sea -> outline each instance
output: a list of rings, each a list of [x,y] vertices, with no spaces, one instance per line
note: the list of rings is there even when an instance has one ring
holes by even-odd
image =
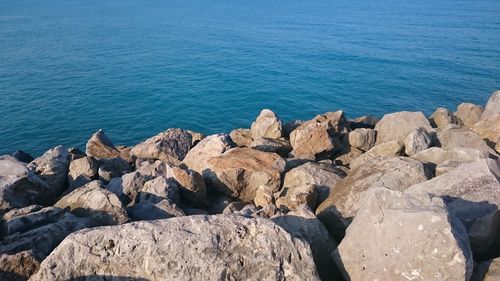
[[[377,116],[396,111],[422,111],[429,116],[438,106],[454,110],[462,102],[484,104],[492,92],[500,88],[500,0],[226,0],[0,0],[0,155],[23,150],[36,156],[57,145],[82,148],[92,133],[102,128],[116,145],[133,145],[169,128],[178,127],[209,134],[228,133],[234,128],[248,127],[263,108],[274,110],[282,120],[309,119],[320,113],[342,109],[349,118],[370,114]]]

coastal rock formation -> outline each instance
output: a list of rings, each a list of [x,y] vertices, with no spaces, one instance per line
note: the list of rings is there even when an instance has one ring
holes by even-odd
[[[193,216],[99,228],[82,231],[71,235],[46,259],[41,263],[39,271],[31,279],[32,281],[51,280],[65,280],[81,278],[97,274],[111,276],[125,276],[132,278],[150,280],[220,280],[266,280],[273,281],[279,279],[302,281],[320,281],[309,246],[304,242],[295,238],[269,220],[261,219],[250,219],[239,216],[221,215],[223,216]]]
[[[354,147],[358,148],[364,151],[368,151],[370,149],[375,145],[376,139],[376,131],[373,129],[361,128],[353,130],[349,134],[349,144]]]
[[[445,108],[439,107],[429,118],[430,123],[433,127],[440,128],[444,128],[451,125],[459,125],[459,122],[457,118],[452,112]]]
[[[279,139],[263,138],[257,138],[250,143],[250,147],[259,151],[276,153],[279,155],[283,157],[287,157],[290,152],[291,152],[292,148],[290,144],[287,140],[283,138]]]
[[[405,152],[408,156],[412,156],[419,152],[428,148],[429,148],[432,142],[432,139],[429,133],[423,128],[417,128],[410,132],[406,138],[404,144],[405,148]]]
[[[402,141],[389,141],[384,143],[376,145],[365,153],[356,158],[351,161],[350,166],[351,169],[362,166],[371,161],[375,158],[380,157],[388,157],[403,156],[404,144]]]
[[[97,159],[107,159],[114,158],[120,156],[120,151],[115,147],[111,141],[105,134],[103,130],[99,130],[91,136],[86,145],[86,156],[93,157]]]
[[[457,107],[457,111],[454,114],[461,122],[464,126],[470,129],[472,129],[475,124],[479,121],[484,110],[485,109],[481,106],[470,103],[462,103]]]
[[[88,178],[93,180],[98,178],[98,162],[94,158],[90,157],[83,157],[81,158],[72,160],[69,165],[68,180],[69,185],[71,189],[73,189],[80,186],[75,186],[79,178]]]
[[[432,131],[432,127],[431,127],[429,122],[422,112],[412,112],[402,111],[404,112],[399,112],[387,114],[376,124],[375,129],[377,132],[377,139],[376,144],[384,143],[390,141],[399,141],[403,142],[410,132],[415,129],[420,127],[423,128],[429,132]]]
[[[213,157],[221,155],[228,150],[234,147],[231,139],[228,135],[224,134],[218,134],[214,135],[208,136],[202,140],[188,152],[182,163],[191,169],[203,175],[209,167],[208,160]]]
[[[231,130],[230,136],[232,140],[237,146],[242,147],[250,147],[250,145],[252,141],[251,131],[250,129],[240,128],[241,129],[236,129],[232,131]]]
[[[275,113],[268,109],[263,109],[257,118],[255,122],[252,123],[251,128],[251,133],[252,139],[264,138],[277,139],[281,138],[283,135],[283,126],[281,121],[275,114]]]

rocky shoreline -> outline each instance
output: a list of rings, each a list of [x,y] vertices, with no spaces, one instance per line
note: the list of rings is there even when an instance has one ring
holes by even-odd
[[[348,121],[342,111],[324,113],[306,121],[296,120],[284,123],[272,111],[264,109],[249,128],[235,129],[231,133],[206,136],[189,130],[169,129],[132,147],[116,146],[101,129],[89,138],[85,151],[57,146],[36,159],[21,151],[0,157],[0,280],[350,280],[354,281],[377,280],[500,280],[500,90],[491,95],[485,107],[463,102],[455,112],[439,107],[429,118],[420,112],[399,112],[387,114],[380,119],[367,116]]]

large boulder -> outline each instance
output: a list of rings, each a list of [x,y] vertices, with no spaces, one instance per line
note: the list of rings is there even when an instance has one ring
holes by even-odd
[[[491,95],[486,105],[481,117],[484,118],[494,116],[498,114],[500,114],[500,90],[497,90]]]
[[[410,132],[415,129],[421,127],[425,129],[429,132],[432,131],[432,127],[431,127],[429,122],[422,112],[412,112],[402,111],[404,112],[399,112],[387,114],[376,124],[375,129],[377,132],[377,139],[376,144],[379,144],[390,141],[399,141],[403,142]]]
[[[428,196],[428,194],[441,197],[445,202],[450,213],[458,217],[468,230],[471,241],[475,241],[473,248],[475,255],[486,256],[493,254],[489,251],[497,251],[500,249],[495,249],[494,245],[500,242],[500,238],[497,237],[483,236],[486,232],[484,230],[500,222],[496,222],[499,218],[493,215],[500,207],[500,168],[497,161],[490,159],[485,159],[472,163],[462,165],[455,169],[447,173],[423,183],[417,184],[406,190],[406,193],[422,197]],[[474,223],[480,219],[479,223]]]
[[[357,215],[347,230],[346,235],[333,255],[339,267],[344,269],[346,279],[353,281],[378,280],[457,280],[468,281],[472,274],[473,264],[472,256],[464,227],[458,220],[448,213],[443,202],[438,198],[431,200],[427,198],[417,198],[383,188],[374,188],[366,193]]]
[[[435,165],[439,165],[447,161],[458,161],[463,163],[474,162],[478,160],[484,159],[489,157],[489,153],[486,151],[479,150],[472,148],[455,147],[450,149],[445,149],[437,147],[432,147],[425,150],[419,152],[412,156],[414,158],[425,163],[429,163]]]
[[[401,141],[389,141],[374,146],[374,147],[357,157],[351,160],[350,167],[352,169],[365,165],[374,159],[380,157],[389,157],[402,156],[404,153],[404,143]]]
[[[359,128],[354,130],[349,133],[349,144],[354,147],[358,148],[364,151],[368,151],[370,149],[374,146],[375,146],[376,140],[376,132],[374,129],[364,128]]]
[[[432,138],[430,134],[423,128],[417,128],[410,132],[406,138],[404,143],[405,147],[405,152],[408,156],[412,156],[419,152],[428,148],[429,148],[432,142]]]
[[[464,127],[450,126],[437,132],[437,138],[439,143],[442,148],[448,150],[454,148],[460,147],[465,148],[471,148],[486,152],[492,155],[496,155],[496,152],[491,148],[487,144],[478,133]]]
[[[41,261],[30,251],[23,251],[18,253],[12,254],[0,254],[0,280],[5,281],[21,281],[28,280],[30,276],[37,272],[39,269],[40,263]]]
[[[95,228],[72,234],[43,261],[37,274],[31,277],[31,281],[52,280],[66,280],[98,275],[107,276],[126,276],[130,278],[152,280],[273,280],[320,281],[314,264],[311,250],[307,244],[293,237],[271,221],[264,219],[251,219],[240,216],[223,215],[221,216],[191,216],[146,222],[140,222],[117,226]]]
[[[461,121],[464,126],[470,129],[472,129],[474,125],[475,124],[479,121],[483,112],[484,108],[478,105],[477,105],[470,103],[462,103],[457,107],[457,111],[454,113],[457,118]]]
[[[452,112],[445,108],[439,107],[429,118],[429,120],[432,126],[435,127],[440,128],[444,128],[450,125],[459,125],[459,121],[455,115]]]
[[[90,217],[96,225],[122,224],[128,221],[127,215],[120,201],[116,195],[103,187],[100,181],[94,181],[84,186],[78,188],[64,196],[55,203],[54,206],[60,208],[67,208],[73,213],[81,217]]]
[[[479,134],[491,147],[495,147],[500,141],[500,114],[495,114],[497,115],[487,116],[482,118],[474,125],[473,130]]]
[[[237,146],[242,147],[250,147],[250,145],[252,141],[251,131],[250,129],[242,128],[238,128],[240,129],[235,129],[231,131],[230,136],[232,140]]]
[[[96,133],[94,133],[88,141],[86,145],[86,156],[93,157],[97,159],[109,159],[114,158],[120,156],[120,151],[115,147],[110,139],[106,135],[103,130],[99,129]]]
[[[42,178],[51,188],[51,194],[47,196],[51,197],[56,197],[60,195],[64,190],[66,183],[70,162],[70,155],[66,149],[62,146],[58,146],[45,152],[42,156],[37,158],[30,163],[28,167]]]
[[[42,204],[47,205],[52,203],[56,199],[55,194],[50,187],[36,174],[26,167],[24,163],[20,162],[15,158],[10,156],[0,156],[0,212],[9,210],[13,208],[20,208],[35,204]]]
[[[208,161],[210,166],[210,173],[208,174],[209,184],[221,192],[234,197],[238,197],[244,201],[253,201],[257,188],[261,185],[265,185],[270,187],[276,192],[281,185],[281,176],[285,168],[285,162],[278,154],[263,152],[248,148],[234,148],[227,151],[223,154],[212,158]]]
[[[188,152],[195,143],[196,139],[192,132],[183,129],[173,128],[157,135],[137,145],[131,149],[130,154],[138,158],[151,159],[157,159],[175,164],[179,164],[184,159]]]
[[[283,138],[279,139],[263,138],[258,138],[256,139],[255,139],[250,143],[250,147],[257,150],[265,152],[269,152],[276,153],[283,157],[287,157],[290,152],[291,152],[292,148],[289,141]]]
[[[251,135],[254,140],[260,138],[264,137],[274,139],[280,139],[283,135],[283,125],[281,121],[274,112],[268,109],[263,109],[257,118],[255,122],[252,123],[251,128]]]
[[[403,191],[416,184],[428,180],[432,176],[427,167],[421,161],[406,157],[397,157],[387,158],[379,157],[373,159],[365,165],[351,169],[349,175],[338,182],[329,197],[317,208],[316,213],[318,217],[338,240],[342,239],[345,230],[361,205],[361,194],[368,189],[376,187],[383,187],[397,191]]]
[[[69,168],[68,179],[69,189],[73,189],[77,187],[78,180],[82,178],[97,179],[98,175],[98,162],[94,158],[90,157],[81,157],[83,158],[73,159],[70,163]]]

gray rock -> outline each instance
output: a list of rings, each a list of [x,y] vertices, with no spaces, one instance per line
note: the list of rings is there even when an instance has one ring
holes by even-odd
[[[231,130],[230,136],[233,142],[239,147],[250,147],[250,143],[252,142],[251,131],[250,129],[240,128],[232,131]]]
[[[0,280],[5,281],[21,281],[28,280],[28,278],[39,270],[40,262],[41,262],[39,258],[34,256],[34,254],[30,251],[23,251],[18,253],[12,254],[0,254]]]
[[[149,280],[222,280],[262,280],[319,281],[309,245],[299,240],[292,238],[287,232],[269,220],[263,219],[250,219],[239,216],[188,216],[147,222],[140,222],[111,227],[102,227],[81,231],[70,236],[46,259],[42,263],[39,271],[31,279],[32,281],[51,280],[67,280],[97,274],[111,276],[126,276],[132,278],[141,278]]]
[[[283,138],[279,139],[263,138],[256,138],[258,139],[254,139],[250,145],[251,148],[261,151],[266,152],[271,152],[276,153],[283,157],[287,157],[290,152],[291,152],[292,148],[290,144],[290,142]]]
[[[450,125],[459,125],[459,121],[455,115],[452,112],[445,108],[439,107],[429,118],[430,123],[433,127],[438,128],[444,128]]]
[[[276,115],[275,113],[268,109],[263,109],[257,118],[255,122],[252,123],[251,128],[251,135],[254,140],[262,137],[274,139],[280,139],[283,135],[283,125],[280,119]]]
[[[74,186],[75,181],[81,176],[85,176],[91,179],[97,179],[98,173],[98,165],[97,161],[93,158],[87,157],[83,157],[81,158],[75,159],[71,161],[69,166],[68,181],[70,186]]]
[[[376,131],[373,129],[363,128],[359,128],[354,130],[349,133],[349,144],[354,147],[358,148],[364,151],[368,151],[370,149],[374,146],[375,146],[376,138]]]
[[[100,180],[104,182],[109,182],[112,178],[119,177],[125,174],[130,172],[132,169],[129,163],[120,157],[109,159],[102,159],[98,171],[98,175]]]
[[[42,178],[51,188],[49,197],[57,197],[64,191],[70,163],[70,156],[68,152],[63,146],[58,146],[45,152],[42,156],[37,158],[30,163],[28,167]]]
[[[140,192],[139,198],[139,202],[150,202],[154,204],[166,199],[174,203],[179,203],[180,199],[180,191],[178,186],[176,182],[172,180],[165,177],[158,177],[154,179],[146,182]]]
[[[4,217],[5,223],[4,222],[5,235],[12,235],[18,233],[26,232],[39,226],[57,222],[59,220],[64,217],[66,212],[63,209],[51,207],[47,207],[39,210],[33,209],[33,212],[18,215],[14,217],[8,218],[8,219]],[[34,206],[30,206],[29,208]]]
[[[108,159],[115,158],[120,156],[120,151],[115,147],[110,139],[106,135],[102,129],[101,129],[94,133],[88,141],[86,145],[86,155],[89,157],[93,157],[97,159]]]
[[[432,142],[432,138],[430,134],[423,128],[417,128],[412,131],[409,134],[406,138],[404,143],[405,147],[405,152],[408,156],[412,156],[421,151],[426,149],[430,147]]]
[[[135,203],[140,191],[143,187],[146,181],[153,179],[153,176],[143,175],[139,171],[136,171],[126,174],[121,177],[112,178],[106,187],[106,189],[112,192],[119,198],[123,205],[127,205],[131,203]]]
[[[417,198],[383,188],[374,188],[366,193],[357,215],[347,230],[346,235],[333,255],[339,267],[344,269],[346,279],[353,281],[378,280],[458,280],[468,281],[471,276],[473,267],[472,256],[463,225],[447,212],[443,202],[438,197],[432,200],[424,198]]]
[[[479,121],[484,110],[485,109],[481,106],[470,103],[462,103],[457,107],[457,111],[454,113],[457,118],[463,123],[466,128],[472,129],[474,125],[475,124]]]
[[[439,165],[447,161],[459,161],[465,163],[470,162],[474,162],[483,159],[488,158],[489,154],[488,152],[479,150],[472,148],[468,148],[456,147],[449,149],[445,149],[437,147],[432,147],[425,150],[421,151],[416,154],[412,156],[414,158],[425,163],[430,163],[435,165]]]
[[[486,105],[481,117],[484,118],[490,117],[495,115],[500,114],[500,90],[497,90],[491,95]]]
[[[491,155],[496,155],[495,151],[487,145],[480,135],[473,131],[464,127],[451,126],[437,132],[437,138],[442,148],[448,150],[459,147],[464,148],[470,148],[479,150],[485,152],[489,153]]]
[[[127,212],[130,218],[135,221],[146,220],[166,219],[174,217],[185,216],[185,214],[183,210],[177,206],[177,204],[173,203],[168,200],[162,200],[156,203],[148,202],[143,202],[139,203],[127,208]]]
[[[401,141],[389,141],[381,144],[376,145],[365,153],[353,159],[350,163],[350,168],[353,169],[363,166],[372,161],[376,158],[381,157],[386,157],[388,158],[402,155],[404,150],[404,143]]]
[[[403,142],[410,132],[415,129],[421,127],[425,129],[429,132],[432,131],[432,127],[431,127],[429,122],[422,112],[412,112],[402,111],[404,112],[399,112],[387,114],[376,124],[375,129],[377,132],[377,139],[376,144],[379,144],[390,141],[399,141]]]
[[[316,186],[312,185],[306,185],[302,186],[296,186],[292,188],[283,188],[280,195],[276,200],[276,206],[282,210],[287,211],[298,209],[297,208],[302,205],[307,205],[311,210],[315,210],[317,206],[318,202],[318,192]]]

